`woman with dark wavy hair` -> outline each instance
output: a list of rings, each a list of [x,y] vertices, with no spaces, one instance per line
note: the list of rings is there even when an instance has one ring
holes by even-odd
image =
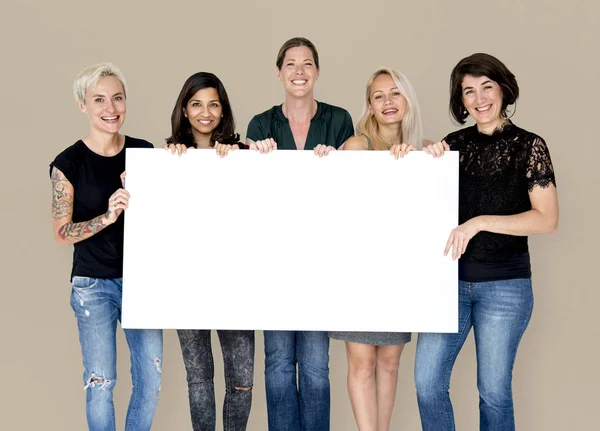
[[[172,133],[163,147],[181,155],[188,147],[201,149],[216,148],[218,154],[222,156],[232,149],[239,149],[243,144],[239,143],[239,135],[235,133],[235,122],[227,93],[221,81],[212,73],[200,72],[188,77],[178,97],[171,116]],[[223,355],[225,380],[225,397],[223,409],[223,425],[225,431],[238,431],[246,429],[251,406],[254,368],[254,330],[217,330]],[[196,431],[214,431],[216,426],[216,413],[214,389],[214,372],[210,330],[177,330],[187,374],[190,409],[193,428]]]
[[[166,139],[167,145],[163,146],[183,154],[187,148],[215,148],[220,155],[225,155],[229,150],[243,148],[243,144],[239,140],[239,134],[235,133],[235,121],[227,93],[220,79],[214,74],[207,72],[198,72],[188,78],[179,94],[171,115],[172,135]]]
[[[423,431],[451,431],[455,429],[453,410],[448,391],[453,365],[472,327],[474,331],[477,360],[477,385],[479,393],[480,429],[484,431],[515,431],[512,391],[512,370],[521,338],[528,325],[534,306],[527,235],[553,233],[557,229],[559,212],[554,172],[548,149],[542,137],[518,127],[507,118],[508,107],[516,103],[520,91],[515,76],[501,61],[491,55],[480,53],[462,59],[451,73],[450,110],[453,118],[462,125],[470,115],[476,124],[449,134],[440,143],[425,147],[424,151],[438,158],[447,150],[459,151],[459,225],[450,232],[444,253],[452,252],[452,259],[459,259],[459,312],[458,333],[421,333],[418,338],[415,368],[415,381]]]

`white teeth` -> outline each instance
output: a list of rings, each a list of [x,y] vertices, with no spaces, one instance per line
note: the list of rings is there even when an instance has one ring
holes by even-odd
[[[399,110],[395,109],[391,109],[383,111],[383,114],[394,113],[395,113]]]
[[[305,84],[308,81],[306,80],[292,80],[292,83],[299,85]]]
[[[208,125],[212,123],[212,120],[199,120],[201,124]]]
[[[114,117],[103,117],[103,119],[108,121],[115,120],[119,117],[116,116]]]
[[[479,112],[483,112],[488,111],[491,107],[491,105],[486,106],[488,107],[476,108],[475,109]]]

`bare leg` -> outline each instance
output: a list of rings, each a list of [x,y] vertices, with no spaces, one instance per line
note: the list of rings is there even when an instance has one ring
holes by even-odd
[[[346,342],[346,348],[348,360],[348,391],[353,411],[358,427],[359,431],[377,431],[377,420],[378,414],[377,401],[376,374],[375,370],[377,355],[377,347],[373,345],[350,342]]]
[[[377,346],[376,365],[377,414],[378,418],[378,424],[377,431],[388,431],[396,395],[399,362],[404,345],[394,345],[392,346]]]

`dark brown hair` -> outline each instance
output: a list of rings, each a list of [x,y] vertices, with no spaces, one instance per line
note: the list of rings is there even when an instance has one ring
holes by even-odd
[[[501,113],[503,117],[507,117],[507,106],[515,104],[519,95],[519,88],[514,74],[499,60],[493,56],[485,53],[476,53],[462,59],[452,70],[450,81],[450,98],[449,107],[451,115],[459,124],[465,124],[468,114],[462,100],[462,82],[465,75],[471,75],[477,77],[485,76],[489,78],[500,86],[502,93],[502,102]]]
[[[320,71],[319,58],[318,53],[316,48],[313,43],[309,40],[305,38],[301,37],[294,37],[285,42],[281,47],[278,53],[276,61],[277,70],[281,70],[285,56],[286,52],[291,48],[305,46],[311,50],[316,68]]]
[[[166,139],[167,144],[184,144],[188,147],[195,147],[191,126],[189,119],[184,116],[184,109],[189,101],[195,93],[204,88],[215,88],[217,92],[222,108],[222,117],[218,125],[213,131],[210,138],[210,145],[214,146],[215,141],[226,144],[237,144],[239,140],[239,134],[235,134],[235,123],[229,99],[225,89],[221,81],[214,74],[206,72],[198,72],[187,79],[178,97],[174,108],[171,115],[172,135]]]

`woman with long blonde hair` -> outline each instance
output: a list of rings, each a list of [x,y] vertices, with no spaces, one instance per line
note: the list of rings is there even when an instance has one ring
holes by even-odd
[[[391,416],[395,400],[399,362],[404,345],[411,340],[411,334],[399,332],[329,332],[331,338],[345,341],[348,360],[348,392],[359,431],[388,431],[390,424]],[[356,126],[357,135],[344,142],[343,150],[388,150],[397,159],[405,156],[408,152],[421,148],[423,144],[421,119],[419,106],[413,87],[404,75],[392,69],[381,67],[367,81],[364,113]]]

